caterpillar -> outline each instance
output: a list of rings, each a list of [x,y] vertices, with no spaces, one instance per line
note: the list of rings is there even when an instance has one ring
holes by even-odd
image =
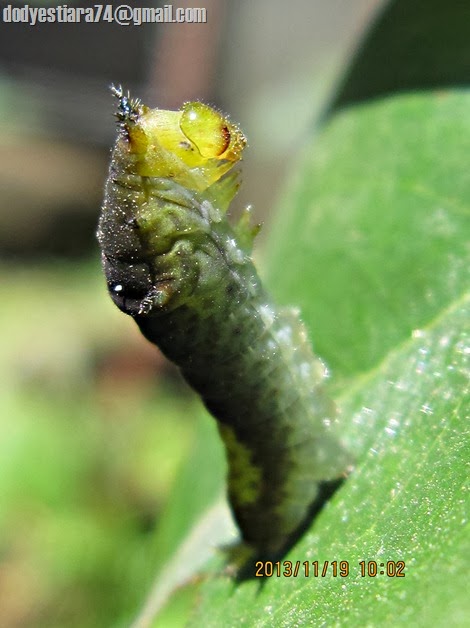
[[[339,479],[348,467],[351,457],[327,429],[336,414],[335,406],[324,391],[326,368],[312,351],[297,310],[276,307],[264,289],[251,258],[251,249],[258,227],[251,224],[248,208],[232,227],[225,214],[237,191],[239,172],[235,169],[247,142],[239,127],[218,111],[200,102],[188,102],[178,111],[151,109],[118,88],[112,88],[117,100],[118,133],[111,160],[97,235],[109,293],[116,306],[134,319],[144,336],[172,360],[215,418],[225,446],[228,463],[228,496],[245,543],[259,555],[273,555],[282,551],[305,524],[323,482]]]

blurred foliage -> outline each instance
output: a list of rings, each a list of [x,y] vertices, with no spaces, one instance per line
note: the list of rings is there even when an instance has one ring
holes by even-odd
[[[0,604],[3,626],[106,626],[134,611],[153,580],[157,555],[152,532],[182,462],[188,453],[199,422],[192,420],[200,411],[176,376],[108,300],[95,263],[78,268],[62,263],[22,270],[12,265],[1,267],[2,285],[8,297],[0,313],[3,335],[0,368],[2,391],[0,398],[0,556]]]
[[[365,39],[355,57],[353,66],[348,68],[344,81],[333,98],[332,110],[380,96],[412,90],[437,89],[468,84],[470,68],[469,23],[470,9],[467,3],[454,0],[444,3],[440,0],[393,0],[379,18]]]

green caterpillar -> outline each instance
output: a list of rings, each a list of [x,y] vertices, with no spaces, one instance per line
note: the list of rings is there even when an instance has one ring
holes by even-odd
[[[119,89],[112,88],[118,99],[118,135],[113,151],[98,232],[109,292],[117,307],[134,318],[144,336],[161,349],[168,358],[178,365],[186,381],[197,391],[216,420],[227,451],[229,500],[245,542],[261,555],[280,553],[302,528],[318,495],[320,483],[341,477],[349,465],[349,456],[327,430],[335,415],[335,406],[324,392],[325,366],[312,352],[296,310],[276,308],[265,291],[249,254],[257,228],[250,225],[248,210],[233,228],[224,215],[238,188],[238,172],[231,171],[241,157],[246,140],[239,128],[211,107],[198,102],[187,103],[178,111],[151,110]]]

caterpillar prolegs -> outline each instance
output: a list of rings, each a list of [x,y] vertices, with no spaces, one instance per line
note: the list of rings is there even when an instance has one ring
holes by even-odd
[[[250,226],[248,210],[234,227],[229,224],[225,213],[238,188],[238,173],[232,169],[240,160],[246,141],[240,129],[217,111],[199,102],[186,103],[179,111],[152,110],[117,89],[113,89],[118,99],[118,134],[112,156],[98,232],[104,270],[111,298],[122,311],[132,316],[145,337],[160,348],[180,369],[187,382],[197,391],[216,420],[226,448],[229,469],[228,488],[230,502],[245,542],[261,555],[280,553],[304,523],[322,483],[342,476],[350,458],[327,428],[335,415],[335,407],[324,391],[325,367],[313,354],[297,311],[277,308],[266,294],[249,254],[257,228]]]

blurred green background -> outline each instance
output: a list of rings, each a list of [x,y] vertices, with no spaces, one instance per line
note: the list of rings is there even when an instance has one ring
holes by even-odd
[[[186,99],[201,99],[221,107],[239,122],[250,140],[237,207],[253,203],[256,217],[266,222],[260,245],[269,231],[269,212],[292,157],[298,152],[359,37],[382,2],[378,0],[250,1],[199,0],[177,6],[207,6],[208,24],[121,26],[114,24],[0,24],[0,278],[2,288],[0,382],[0,626],[125,626],[137,613],[165,556],[159,524],[178,474],[190,461],[198,428],[207,418],[174,369],[140,335],[130,319],[119,313],[108,298],[101,272],[95,233],[109,153],[115,132],[109,83],[121,84],[152,106],[177,107]],[[216,496],[223,477],[203,489]],[[218,457],[223,467],[221,450],[206,454]],[[195,476],[188,479],[198,491]]]

